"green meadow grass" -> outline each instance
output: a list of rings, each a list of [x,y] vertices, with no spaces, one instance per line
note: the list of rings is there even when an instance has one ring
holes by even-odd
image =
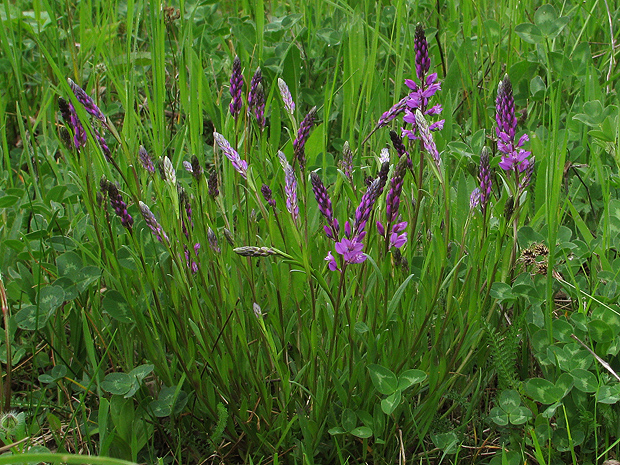
[[[612,2],[593,0],[546,5],[539,2],[278,1],[190,2],[17,0],[0,5],[0,278],[2,311],[0,407],[0,463],[40,463],[249,463],[592,464],[619,457],[620,243],[618,64],[618,7]],[[414,36],[418,22],[425,28],[431,65],[442,84],[431,103],[443,105],[444,128],[433,134],[442,162],[437,165],[420,142],[405,142],[413,163],[405,170],[399,219],[406,222],[407,244],[397,249],[379,234],[376,221],[386,224],[386,201],[399,160],[388,135],[402,127],[402,117],[376,130],[380,116],[409,92],[404,79],[416,79]],[[315,172],[326,186],[342,236],[367,190],[367,178],[377,178],[383,148],[390,148],[390,172],[366,226],[363,263],[345,263],[322,227],[327,223],[314,196],[310,173]],[[517,196],[514,173],[500,169],[495,119],[498,84],[507,74],[511,79],[518,120],[517,135],[530,135],[525,147],[536,159],[531,181]],[[485,215],[470,203],[484,146],[491,150],[492,192]],[[268,125],[263,131],[246,106],[251,78],[261,67]],[[231,66],[236,55],[242,64],[244,106],[236,118],[229,113]],[[306,114],[315,106],[318,114],[305,146],[306,168],[294,159],[294,141]],[[61,117],[60,97],[71,103],[85,128],[86,144],[75,150],[72,125]],[[123,227],[101,182],[116,185],[134,222],[131,229]],[[104,112],[105,125],[90,116],[71,90],[67,77],[79,84]],[[287,178],[277,152],[286,156],[297,182],[298,217],[288,212]],[[249,166],[243,177],[214,140],[214,131],[223,136]],[[286,111],[277,80],[284,79],[297,106],[292,116]],[[150,209],[160,228],[158,241],[140,208],[140,201]],[[349,179],[343,164],[345,142],[351,148],[353,172]],[[155,163],[152,174],[139,161],[141,145]],[[183,167],[194,156],[204,174],[195,176]],[[261,186],[270,186],[276,206],[272,208],[262,195]],[[331,251],[340,270],[331,271],[325,258]],[[111,150],[107,159],[98,138],[101,134]]]

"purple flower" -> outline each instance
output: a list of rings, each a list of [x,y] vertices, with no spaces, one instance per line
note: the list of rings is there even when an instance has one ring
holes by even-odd
[[[178,189],[179,195],[179,201],[181,212],[185,209],[186,217],[181,216],[182,231],[187,239],[189,240],[189,232],[186,223],[190,223],[192,230],[194,225],[192,218],[192,212],[191,205],[189,197],[187,193],[183,188],[179,187]]]
[[[243,78],[241,64],[239,57],[236,55],[233,61],[230,83],[230,92],[232,99],[229,108],[231,115],[236,119],[242,108],[242,98]]]
[[[198,181],[199,181],[203,173],[203,170],[201,166],[197,156],[196,155],[192,155],[191,160],[191,166],[192,170],[191,172],[194,178]]]
[[[393,232],[390,237],[390,247],[401,248],[407,241],[407,233],[405,232],[401,234],[399,234],[395,232]]]
[[[140,201],[139,204],[140,210],[144,218],[147,225],[152,231],[156,237],[158,241],[163,243],[164,238],[167,242],[169,241],[168,237],[147,205]]]
[[[430,68],[430,60],[428,52],[428,44],[426,38],[424,29],[420,23],[418,23],[415,30],[414,43],[415,56],[416,72],[417,78],[423,81]]]
[[[218,178],[217,173],[214,169],[209,176],[208,181],[208,189],[209,194],[212,198],[216,198],[219,194],[218,183]]]
[[[328,223],[325,227],[325,231],[328,238],[335,240],[338,238],[339,229],[337,220],[334,218],[332,204],[326,189],[319,176],[315,172],[311,172],[311,179],[312,189],[319,207],[320,212],[324,215]]]
[[[285,187],[286,203],[287,209],[292,216],[294,221],[297,222],[299,215],[299,209],[297,199],[297,183],[293,168],[288,162],[285,155],[279,150],[278,155],[279,158],[285,173]]]
[[[403,129],[403,135],[409,136],[409,139],[418,139],[416,132],[417,126],[417,110],[420,110],[422,115],[436,115],[442,113],[442,106],[438,104],[432,107],[428,108],[429,100],[441,89],[441,85],[437,80],[437,74],[433,73],[429,75],[420,87],[414,80],[407,79],[405,83],[412,91],[407,102],[407,108],[403,120],[405,123],[409,123],[413,125],[412,130]],[[440,120],[433,123],[429,126],[429,131],[442,130],[445,120]]]
[[[78,150],[85,145],[87,140],[87,136],[83,126],[75,110],[75,108],[71,102],[69,102],[69,108],[71,125],[74,132],[74,145]]]
[[[330,250],[325,258],[326,261],[328,261],[328,266],[331,271],[334,271],[339,270],[337,263],[334,257],[331,252]]]
[[[341,241],[336,243],[335,246],[336,252],[343,256],[346,263],[361,263],[365,261],[367,257],[362,253],[363,248],[363,244],[359,238],[349,239],[345,237]]]
[[[375,129],[377,129],[386,126],[387,124],[405,111],[407,107],[407,102],[410,96],[405,96],[388,110],[384,112],[376,124]]]
[[[129,230],[132,228],[134,221],[132,217],[128,212],[127,205],[124,201],[117,187],[113,184],[105,179],[101,179],[101,187],[104,192],[107,193],[110,200],[110,204],[121,221],[122,225]]]
[[[472,210],[480,204],[481,198],[481,192],[479,187],[476,187],[472,192],[470,196],[470,209]]]
[[[295,160],[299,161],[300,170],[304,171],[306,162],[305,155],[305,144],[308,138],[316,117],[316,107],[313,107],[308,113],[301,123],[297,136],[293,143]]]
[[[250,90],[248,96],[248,109],[253,112],[258,122],[260,128],[264,130],[265,122],[264,116],[265,102],[265,96],[262,81],[262,74],[259,66],[252,78],[250,85]]]
[[[106,141],[99,131],[96,127],[93,127],[94,136],[98,143],[107,161],[111,160],[111,153]]]
[[[428,52],[428,46],[423,27],[419,23],[416,27],[414,42],[416,70],[416,75],[419,81],[419,84],[410,79],[405,80],[405,83],[411,90],[408,96],[407,105],[403,122],[413,124],[412,129],[402,128],[402,135],[407,137],[412,140],[418,139],[417,133],[418,127],[416,120],[416,110],[420,110],[422,115],[439,115],[442,111],[442,106],[438,104],[429,108],[429,101],[441,88],[441,84],[437,79],[437,73],[428,74],[430,67],[430,60]],[[430,124],[429,130],[432,131],[443,129],[444,119]]]
[[[498,150],[503,154],[499,166],[506,171],[515,171],[522,172],[528,168],[530,161],[528,158],[532,153],[521,148],[530,138],[524,133],[515,144],[515,138],[517,122],[512,87],[509,77],[506,74],[504,78],[498,85],[498,92],[496,100],[496,133],[498,137]]]
[[[406,171],[406,159],[402,159],[396,167],[391,180],[391,186],[386,197],[386,212],[388,224],[394,223],[398,217],[400,201],[400,197],[402,190],[404,178]]]
[[[497,136],[500,137],[500,133],[502,132],[506,133],[509,139],[514,139],[517,125],[517,119],[515,115],[515,107],[512,87],[511,82],[507,74],[506,74],[503,80],[498,85],[498,91],[496,101],[496,121],[497,125],[496,130]]]
[[[233,149],[229,142],[220,134],[216,132],[213,133],[216,142],[219,147],[224,153],[226,157],[230,160],[233,166],[239,173],[244,179],[247,179],[247,170],[248,166],[246,161],[241,159],[237,151]]]
[[[364,232],[365,226],[369,218],[377,198],[381,195],[386,182],[383,178],[380,172],[380,176],[375,179],[371,184],[363,195],[359,205],[356,210],[355,215],[355,235],[358,236]],[[383,166],[385,166],[389,169],[389,165],[385,162]],[[387,178],[387,171],[385,175]]]
[[[96,118],[100,121],[105,124],[106,122],[106,118],[90,96],[70,78],[66,78],[76,98],[84,107],[87,112]]]
[[[295,103],[292,98],[292,96],[288,87],[284,80],[278,77],[278,85],[280,92],[286,111],[292,116],[294,113],[295,107]]]
[[[272,192],[268,185],[267,184],[263,184],[261,188],[261,192],[265,200],[272,208],[276,208],[276,204],[275,199],[272,198]]]
[[[533,175],[535,162],[535,158],[533,157],[529,159],[529,162],[524,174],[524,175],[520,182],[519,186],[519,190],[522,192],[528,187],[531,181]]]
[[[155,167],[152,160],[150,156],[147,152],[145,148],[141,145],[139,148],[139,159],[141,163],[144,168],[148,173],[153,174],[155,173]]]

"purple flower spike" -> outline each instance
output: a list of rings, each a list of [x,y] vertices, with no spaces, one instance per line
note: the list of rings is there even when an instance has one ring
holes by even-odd
[[[147,205],[140,201],[139,206],[142,214],[148,227],[152,230],[158,241],[163,243],[164,238],[167,242],[169,241],[168,237]]]
[[[259,66],[251,80],[250,89],[248,96],[248,104],[249,110],[253,112],[258,122],[260,128],[264,130],[265,122],[264,116],[265,102],[265,96],[262,81],[262,74]]]
[[[272,192],[268,185],[267,184],[263,184],[261,188],[261,192],[265,200],[272,208],[276,208],[276,204],[275,199],[272,198]]]
[[[367,222],[370,217],[372,210],[377,199],[381,194],[385,185],[385,180],[384,182],[380,176],[374,180],[363,195],[359,205],[356,210],[355,215],[355,219],[354,232],[355,236],[359,236],[363,234]]]
[[[295,160],[299,162],[301,172],[305,169],[305,146],[316,117],[316,107],[313,107],[302,121],[296,138],[293,143]]]
[[[230,92],[232,100],[229,106],[231,115],[236,119],[242,108],[242,97],[243,79],[241,63],[239,57],[235,56],[232,67],[232,70],[230,82]]]
[[[150,174],[154,174],[155,172],[155,167],[151,158],[144,147],[140,145],[138,155],[139,155],[139,159],[142,165],[146,171]]]
[[[409,100],[409,96],[405,96],[405,97],[395,104],[388,110],[382,114],[375,127],[377,129],[386,126],[387,124],[405,111],[407,107],[407,101]]]
[[[102,190],[107,193],[110,200],[110,204],[121,221],[122,225],[129,230],[132,228],[134,221],[132,217],[127,210],[127,205],[124,201],[117,187],[109,181],[102,179],[101,184]]]
[[[496,133],[499,138],[502,131],[507,134],[510,139],[514,139],[517,123],[517,119],[515,115],[515,107],[512,86],[508,75],[505,75],[504,79],[499,83],[496,101],[496,120],[497,124]]]
[[[70,78],[66,78],[76,98],[84,107],[87,112],[96,118],[100,121],[105,124],[106,122],[106,118],[90,96]]]
[[[214,131],[214,138],[216,142],[219,147],[224,153],[226,157],[230,160],[233,166],[239,173],[244,179],[247,179],[247,170],[248,166],[246,161],[242,160],[237,152],[232,147],[228,141],[220,134]]]
[[[481,192],[479,187],[476,187],[472,192],[470,196],[470,209],[472,210],[480,204],[481,196]]]
[[[69,102],[70,119],[74,134],[74,145],[78,150],[85,145],[87,140],[87,136],[83,126],[81,122],[78,117],[73,104]]]
[[[507,74],[498,86],[498,93],[496,101],[496,120],[497,124],[496,131],[498,138],[498,150],[503,153],[499,166],[506,171],[515,171],[522,172],[527,169],[530,164],[528,157],[532,153],[521,148],[529,139],[525,133],[515,144],[515,138],[517,122],[511,83]]]
[[[428,44],[426,38],[424,29],[419,22],[416,27],[414,39],[415,60],[417,77],[422,81],[430,68],[430,60],[428,52]]]
[[[297,183],[293,168],[288,162],[285,155],[281,151],[277,153],[285,173],[285,187],[286,203],[287,209],[292,216],[296,224],[299,217],[299,209],[297,199]]]
[[[295,103],[293,100],[292,96],[288,87],[284,80],[278,77],[278,85],[283,102],[286,110],[291,116],[294,115],[295,107]]]
[[[217,173],[214,169],[209,176],[208,180],[208,184],[209,194],[212,198],[216,198],[219,194],[218,183],[218,178]]]
[[[333,212],[332,204],[326,188],[318,175],[314,171],[311,174],[311,179],[312,189],[321,212],[325,217],[328,223],[325,227],[326,235],[333,240],[337,239],[339,231],[338,224],[334,217]]]
[[[528,187],[531,182],[534,170],[535,158],[533,157],[529,159],[529,162],[524,174],[524,175],[520,182],[519,189],[522,192]]]
[[[391,181],[391,186],[386,197],[386,210],[387,220],[389,224],[393,224],[396,220],[399,212],[400,198],[402,190],[407,160],[402,158],[401,160],[395,169]]]
[[[93,128],[94,130],[94,136],[103,152],[105,157],[107,161],[111,160],[111,153],[106,141],[97,128]]]

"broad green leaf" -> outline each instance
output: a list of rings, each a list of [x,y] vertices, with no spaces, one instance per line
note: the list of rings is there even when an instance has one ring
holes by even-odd
[[[427,375],[423,371],[415,369],[407,370],[400,375],[398,381],[398,390],[403,391],[415,384],[420,383],[426,379]]]
[[[490,291],[490,295],[501,302],[505,302],[515,300],[515,296],[513,295],[511,287],[507,284],[502,282],[495,282],[492,286]]]
[[[566,17],[558,17],[556,10],[551,4],[541,5],[535,13],[534,18],[534,22],[544,36],[550,39],[557,37],[568,23],[570,18]]]
[[[157,400],[152,402],[151,402],[150,406],[154,413],[158,417],[163,417],[168,416],[170,411],[170,407],[164,404],[163,402]],[[333,427],[328,430],[329,435],[340,435],[348,433],[341,427]]]
[[[446,432],[448,433],[431,434],[431,439],[435,445],[437,447],[442,450],[447,454],[452,454],[457,451],[457,447],[459,443],[459,438],[455,432]]]
[[[553,322],[553,335],[555,339],[561,342],[571,342],[575,341],[569,336],[574,333],[574,329],[572,325],[563,319],[558,319]]]
[[[334,46],[339,45],[342,38],[342,32],[329,28],[323,28],[316,31],[316,36],[320,38],[326,42],[330,46]]]
[[[384,413],[388,415],[392,414],[396,408],[400,405],[402,396],[400,390],[396,390],[395,392],[386,398],[381,401],[381,407]]]
[[[94,266],[86,266],[79,271],[75,280],[77,286],[80,293],[87,289],[89,285],[98,280],[101,275],[101,271],[98,267]]]
[[[564,390],[561,388],[556,386],[548,380],[541,378],[532,378],[525,383],[525,392],[536,401],[545,404],[551,404],[560,400],[564,395]]]
[[[509,419],[511,424],[516,425],[520,425],[526,423],[532,416],[532,412],[527,407],[521,406],[514,411],[509,414]]]
[[[154,365],[150,364],[144,364],[135,368],[131,371],[130,371],[129,375],[134,376],[140,381],[141,381],[154,370]]]
[[[357,417],[354,411],[349,408],[343,410],[341,417],[341,423],[343,428],[346,432],[350,432],[356,427],[357,421]]]
[[[375,387],[381,394],[390,395],[394,393],[398,388],[398,380],[395,374],[388,369],[380,365],[372,364],[368,368],[372,382]]]
[[[598,380],[595,375],[591,372],[584,369],[578,368],[571,371],[571,375],[573,376],[574,382],[575,387],[579,390],[583,392],[590,393],[596,392],[599,386]]]
[[[538,27],[533,24],[529,23],[524,23],[516,26],[514,30],[517,35],[526,42],[533,44],[537,44],[542,43],[544,39],[542,33]]]
[[[608,404],[614,404],[620,400],[620,384],[600,386],[596,394],[596,400],[601,403]]]
[[[62,287],[53,285],[49,285],[44,287],[40,289],[39,296],[39,300],[40,310],[47,313],[51,315],[64,301],[65,296],[64,291]]]
[[[0,208],[6,208],[10,207],[14,205],[19,201],[19,197],[10,195],[5,195],[2,197],[0,197]]]
[[[504,426],[508,425],[509,421],[509,417],[507,413],[503,409],[499,407],[493,407],[489,414],[489,418],[495,423],[500,426]]]
[[[517,391],[513,390],[505,390],[500,394],[499,401],[499,405],[505,412],[509,414],[516,410],[521,405],[521,399]]]
[[[546,86],[544,82],[540,76],[536,76],[531,79],[530,84],[530,92],[533,97],[539,100],[542,98],[546,90]]]
[[[77,254],[73,252],[66,252],[61,255],[56,259],[56,263],[58,268],[58,273],[60,277],[66,277],[70,279],[74,282],[78,280],[78,274],[80,269],[81,271],[83,264],[81,257]]]
[[[101,388],[107,392],[118,395],[123,395],[127,393],[132,387],[133,382],[135,378],[125,373],[109,373],[104,379],[101,384]]]
[[[608,324],[601,320],[593,319],[588,323],[588,327],[591,338],[595,341],[601,343],[611,342],[614,338],[614,334],[612,330]]]
[[[123,323],[129,323],[133,322],[132,314],[129,305],[123,295],[119,292],[115,290],[107,290],[102,302],[102,306],[103,310],[116,320]]]
[[[21,329],[32,331],[42,329],[46,324],[49,318],[50,314],[42,310],[38,310],[36,306],[32,305],[26,305],[15,316],[16,325]]]
[[[361,427],[354,428],[350,433],[355,436],[363,439],[371,437],[373,434],[371,428],[365,426],[361,426]]]

